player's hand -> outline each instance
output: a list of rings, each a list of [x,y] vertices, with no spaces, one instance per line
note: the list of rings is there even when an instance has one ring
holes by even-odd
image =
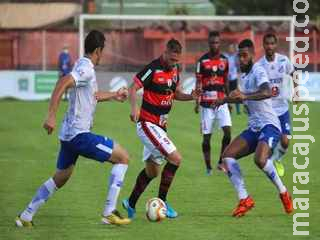
[[[232,100],[238,101],[241,102],[245,100],[245,95],[238,89],[235,90],[231,92],[230,93],[228,97]]]
[[[136,123],[139,119],[139,114],[140,116],[139,110],[131,110],[130,117],[130,119],[131,121]]]
[[[198,88],[194,90],[192,90],[191,95],[194,100],[197,100],[201,94],[202,92],[202,90]]]
[[[128,89],[125,87],[123,87],[119,89],[116,93],[115,100],[122,102],[124,102],[128,97]]]
[[[199,104],[196,104],[194,108],[194,111],[197,115],[199,112]]]
[[[105,93],[100,91],[96,92],[95,91],[94,97],[95,95],[95,98],[98,102],[103,101],[105,101],[107,98]]]
[[[43,127],[47,132],[49,136],[53,131],[55,129],[56,123],[55,118],[53,117],[48,117],[45,121],[43,125]]]

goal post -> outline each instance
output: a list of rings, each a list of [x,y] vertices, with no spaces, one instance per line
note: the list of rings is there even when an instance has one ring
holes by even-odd
[[[292,40],[295,35],[294,20],[293,16],[200,16],[178,15],[116,15],[92,14],[81,14],[79,18],[79,56],[83,56],[84,52],[84,47],[83,42],[85,34],[85,21],[92,20],[106,20],[135,21],[199,21],[197,22],[205,21],[220,21],[239,22],[243,21],[250,22],[257,22],[261,21],[272,22],[289,22],[289,36]],[[290,40],[289,45],[289,56],[292,61],[294,54],[294,42]]]

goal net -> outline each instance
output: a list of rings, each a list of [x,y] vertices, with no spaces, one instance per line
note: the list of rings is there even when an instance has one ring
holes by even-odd
[[[97,77],[100,89],[115,89],[121,86],[130,84],[135,73],[141,70],[142,67],[154,59],[159,57],[164,50],[166,42],[171,38],[175,38],[181,42],[183,48],[181,64],[182,70],[181,77],[184,89],[188,92],[193,87],[195,79],[194,75],[196,60],[209,49],[207,42],[208,32],[215,30],[220,32],[221,40],[221,48],[222,52],[226,52],[231,44],[237,45],[242,40],[246,38],[252,39],[255,43],[257,59],[263,55],[262,39],[264,34],[268,32],[274,32],[278,37],[278,52],[286,55],[292,59],[293,55],[293,47],[292,42],[286,41],[286,37],[294,37],[294,30],[292,17],[240,16],[216,16],[212,17],[188,16],[118,15],[81,15],[79,26],[79,55],[83,57],[84,51],[83,41],[86,35],[90,30],[95,29],[103,31],[107,39],[103,57],[100,64],[97,68]]]

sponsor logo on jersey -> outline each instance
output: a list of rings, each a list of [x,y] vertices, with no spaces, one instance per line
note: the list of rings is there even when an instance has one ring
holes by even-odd
[[[275,79],[271,79],[269,80],[271,84],[278,84],[282,83],[282,78],[273,78]]]
[[[223,62],[221,62],[218,67],[219,67],[219,70],[224,71],[225,69],[225,63]]]

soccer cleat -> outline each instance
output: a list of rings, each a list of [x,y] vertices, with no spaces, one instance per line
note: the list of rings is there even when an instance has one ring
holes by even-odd
[[[178,215],[178,213],[172,208],[168,202],[165,202],[167,210],[166,216],[169,218],[176,218]]]
[[[232,216],[236,217],[240,217],[244,216],[247,212],[255,206],[255,204],[253,198],[250,196],[246,197],[248,198],[242,199],[241,199],[238,205],[233,211]]]
[[[15,221],[15,225],[18,227],[25,227],[30,228],[34,226],[33,222],[31,221],[26,221],[22,219],[21,219],[20,215],[16,217]]]
[[[122,204],[123,208],[127,211],[128,217],[129,219],[133,219],[135,217],[136,211],[135,209],[130,206],[129,201],[128,199],[124,199],[122,202]]]
[[[280,198],[282,202],[284,209],[287,214],[289,214],[293,212],[293,206],[292,199],[289,192],[287,191],[283,193],[280,193]]]
[[[130,223],[131,221],[130,219],[122,217],[118,211],[116,210],[115,210],[108,216],[102,216],[102,222],[103,224],[120,225],[126,225]]]
[[[274,165],[279,176],[282,177],[285,175],[285,169],[283,163],[282,164],[281,160],[277,160],[273,161],[274,163]]]
[[[212,174],[212,170],[213,169],[210,168],[206,169],[206,174],[207,176],[211,176]]]

